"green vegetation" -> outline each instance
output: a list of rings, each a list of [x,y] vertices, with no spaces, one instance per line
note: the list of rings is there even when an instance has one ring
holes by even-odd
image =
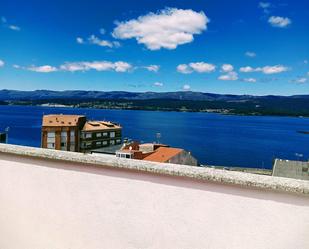
[[[167,99],[130,100],[118,99],[120,100],[94,99],[65,99],[31,100],[13,100],[4,102],[1,104],[28,105],[34,105],[51,104],[62,105],[80,108],[116,109],[140,110],[163,111],[174,111],[197,112],[208,112],[228,114],[247,115],[269,115],[292,116],[302,116],[309,117],[309,102],[307,98],[285,98],[275,97],[273,98],[259,98],[247,100],[240,100],[230,101],[224,100],[202,101]]]

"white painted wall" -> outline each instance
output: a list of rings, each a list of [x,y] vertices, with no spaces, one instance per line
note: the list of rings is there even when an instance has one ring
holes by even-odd
[[[250,189],[174,177],[161,176],[116,169],[106,169],[56,161],[50,161],[5,155],[0,153],[0,249],[58,249],[151,248],[203,249],[207,248],[224,249],[240,248],[283,249],[297,248],[304,249],[309,248],[309,198],[292,194]]]

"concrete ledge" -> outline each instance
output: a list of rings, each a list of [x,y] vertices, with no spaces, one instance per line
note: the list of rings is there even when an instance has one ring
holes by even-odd
[[[251,174],[240,172],[232,172],[223,170],[172,164],[166,164],[151,162],[129,159],[123,159],[108,155],[88,155],[80,153],[60,151],[14,145],[0,144],[0,153],[4,153],[13,155],[33,157],[40,159],[46,159],[66,161],[71,162],[82,163],[110,168],[133,170],[138,171],[171,176],[178,176],[207,181],[226,184],[232,184],[244,187],[250,187],[267,190],[273,190],[287,192],[295,194],[302,194],[309,195],[309,181],[300,180],[278,177],[267,176]]]

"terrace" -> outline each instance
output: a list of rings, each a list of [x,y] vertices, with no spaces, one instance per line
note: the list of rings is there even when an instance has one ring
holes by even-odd
[[[11,145],[0,144],[0,249],[41,248],[47,249],[122,248],[262,248],[309,248],[309,181],[220,170],[216,169],[159,163],[129,159],[129,160],[107,155],[87,155],[79,153],[59,151]]]

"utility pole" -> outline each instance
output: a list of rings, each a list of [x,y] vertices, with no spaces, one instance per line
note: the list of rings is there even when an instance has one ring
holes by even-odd
[[[11,127],[6,127],[5,129],[6,139],[5,143],[8,144],[8,136],[10,128]]]

